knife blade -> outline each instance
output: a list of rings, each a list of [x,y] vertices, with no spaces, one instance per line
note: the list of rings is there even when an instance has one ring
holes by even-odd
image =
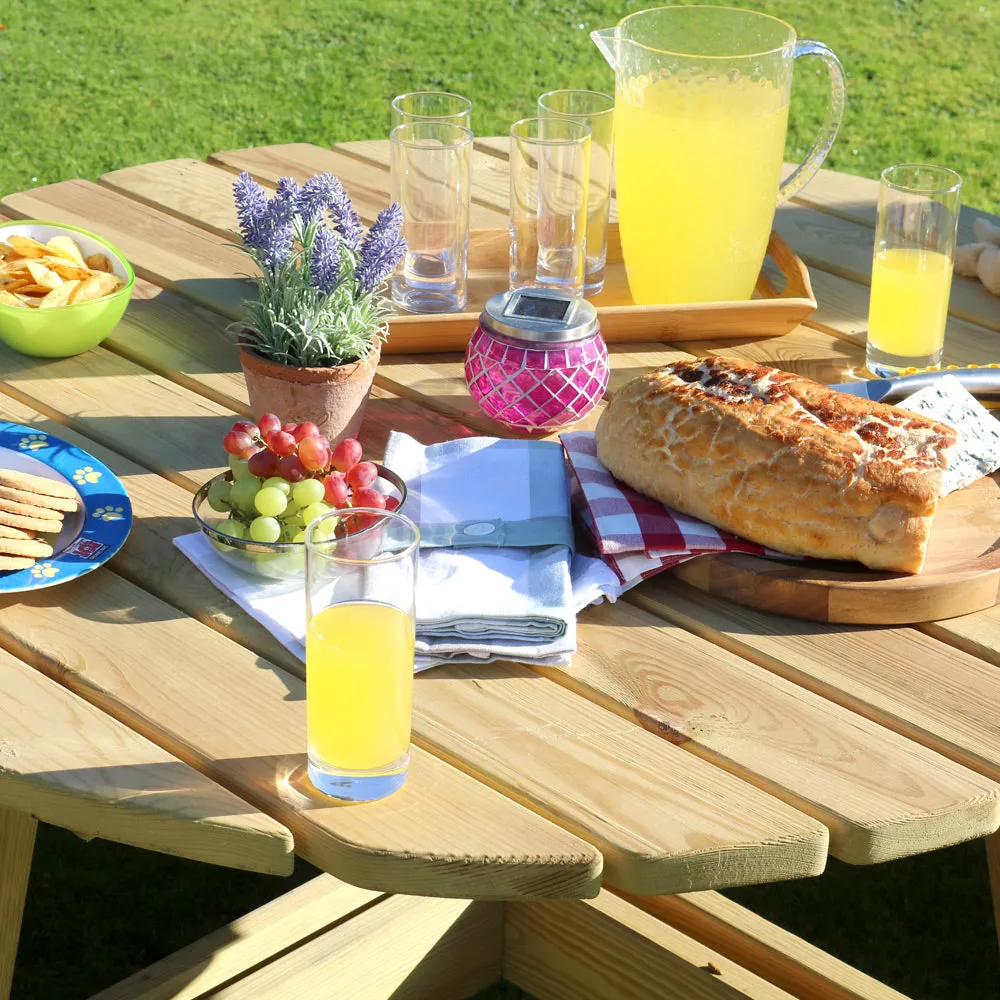
[[[1000,402],[1000,368],[965,368],[959,369],[923,372],[905,376],[830,385],[833,390],[889,404],[898,402],[915,392],[932,384],[943,375],[954,375],[972,395],[984,402]]]

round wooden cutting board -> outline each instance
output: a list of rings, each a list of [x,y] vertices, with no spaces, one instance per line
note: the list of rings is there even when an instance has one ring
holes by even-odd
[[[825,561],[785,562],[736,553],[698,557],[673,569],[674,576],[707,593],[764,611],[817,621],[863,624],[907,624],[955,617],[992,607],[1000,601],[1000,472],[945,497],[938,503],[923,571],[917,575],[872,572],[856,563]]]

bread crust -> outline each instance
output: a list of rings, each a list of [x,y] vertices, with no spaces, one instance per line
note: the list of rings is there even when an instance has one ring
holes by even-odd
[[[597,457],[617,478],[663,503],[753,541],[795,555],[856,560],[873,569],[915,573],[921,570],[949,451],[958,439],[952,427],[919,415],[835,391],[801,376],[756,364],[712,357],[676,362],[636,378],[615,394],[596,427]]]

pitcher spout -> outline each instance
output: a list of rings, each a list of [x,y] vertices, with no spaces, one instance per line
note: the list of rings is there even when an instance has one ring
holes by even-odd
[[[617,26],[593,31],[589,35],[613,70],[617,73],[619,67],[618,48],[619,34]]]

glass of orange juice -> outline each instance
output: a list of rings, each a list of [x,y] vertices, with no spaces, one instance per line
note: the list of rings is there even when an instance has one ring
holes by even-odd
[[[939,365],[942,357],[958,224],[962,178],[949,168],[920,164],[904,164],[888,168],[882,173],[876,229],[869,310],[866,357],[869,370],[881,377],[893,377],[909,367],[925,368]]]
[[[366,507],[334,511],[310,523],[305,535],[307,621],[306,658],[308,773],[313,786],[327,795],[350,801],[370,801],[391,794],[405,783],[409,762],[415,634],[415,589],[419,531],[412,521],[398,513]]]

